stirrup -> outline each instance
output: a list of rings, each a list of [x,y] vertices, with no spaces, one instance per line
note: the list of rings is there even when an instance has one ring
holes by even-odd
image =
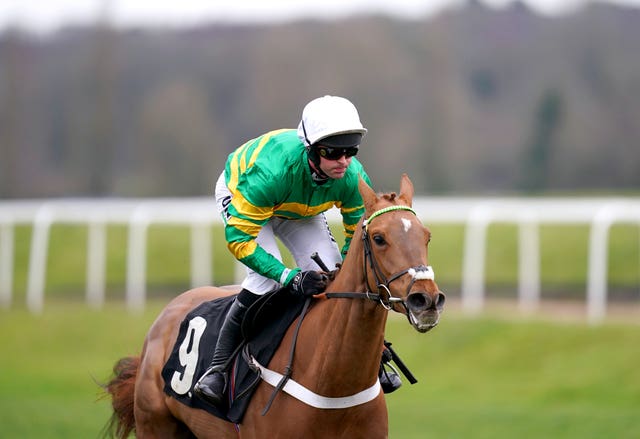
[[[219,408],[225,405],[225,395],[227,394],[228,382],[228,374],[224,371],[220,370],[216,367],[210,367],[196,383],[193,387],[194,394],[204,401]],[[207,386],[204,385],[203,381],[208,378],[214,379],[216,374],[220,374],[223,381],[222,388],[218,394],[211,389],[211,385]]]
[[[202,374],[195,384],[196,385],[197,385],[206,377],[210,375],[214,372],[215,372],[216,366],[212,366],[210,365]]]
[[[387,364],[392,370],[390,371],[386,369],[382,362],[380,368],[379,377],[379,381],[383,391],[383,393],[388,394],[394,392],[402,386],[402,382],[400,377],[396,369],[391,364]]]

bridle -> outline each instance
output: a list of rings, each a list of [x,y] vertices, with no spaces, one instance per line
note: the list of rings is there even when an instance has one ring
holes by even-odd
[[[372,250],[371,241],[368,231],[368,227],[373,219],[388,212],[400,210],[410,211],[417,216],[416,212],[409,206],[401,205],[395,205],[380,209],[371,214],[370,218],[365,218],[362,223],[362,236],[364,252],[363,265],[363,271],[367,286],[367,292],[363,293],[348,292],[324,293],[321,296],[328,298],[365,298],[377,302],[387,310],[392,310],[395,303],[401,303],[404,308],[406,316],[411,320],[410,313],[404,298],[392,296],[390,285],[391,283],[407,274],[411,276],[411,281],[407,287],[406,294],[408,296],[414,283],[418,280],[429,279],[434,280],[434,273],[431,266],[419,265],[407,268],[396,273],[387,278],[381,270]],[[373,273],[376,280],[377,292],[373,294],[368,275],[370,269]]]
[[[400,210],[404,210],[409,211],[417,216],[416,212],[410,206],[398,205],[383,208],[374,212],[368,219],[364,219],[362,225],[363,231],[362,235],[364,251],[363,266],[364,276],[366,280],[368,292],[365,294],[371,294],[372,289],[369,283],[368,266],[372,271],[376,280],[377,293],[375,298],[384,308],[388,310],[392,309],[394,303],[401,303],[405,309],[405,313],[409,313],[404,298],[393,297],[390,288],[391,283],[407,274],[411,275],[411,279],[406,291],[407,296],[410,292],[412,287],[416,280],[434,278],[433,271],[430,266],[420,265],[411,267],[400,271],[387,278],[382,272],[371,248],[371,240],[368,231],[368,227],[372,220],[381,215],[388,212]]]

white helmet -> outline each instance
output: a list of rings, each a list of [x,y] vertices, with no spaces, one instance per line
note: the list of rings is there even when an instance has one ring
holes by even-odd
[[[357,136],[344,136],[349,137],[352,142],[358,142],[355,144],[343,146],[350,146],[357,147],[361,138],[366,134],[367,130],[361,123],[357,109],[349,100],[342,97],[332,96],[327,95],[322,97],[314,99],[305,106],[302,113],[302,117],[297,130],[298,136],[303,143],[308,147],[325,138],[341,134],[357,134]]]

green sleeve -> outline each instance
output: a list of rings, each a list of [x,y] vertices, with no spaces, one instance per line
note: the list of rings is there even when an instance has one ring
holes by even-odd
[[[350,246],[355,228],[364,213],[364,208],[363,201],[357,185],[352,185],[352,188],[348,195],[347,199],[344,200],[341,210],[345,235],[345,242],[341,251],[343,257],[345,256]],[[370,179],[365,170],[361,167],[359,171],[359,174],[370,187],[372,185]]]

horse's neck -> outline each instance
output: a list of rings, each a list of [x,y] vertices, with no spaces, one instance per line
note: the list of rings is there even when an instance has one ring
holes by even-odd
[[[329,299],[318,304],[318,309],[313,313],[316,320],[315,330],[318,340],[322,339],[326,344],[323,349],[318,351],[324,372],[334,375],[339,375],[341,379],[360,389],[371,384],[371,380],[377,375],[384,336],[387,312],[374,301],[364,298],[342,298],[338,299]],[[326,292],[367,292],[367,285],[365,278],[361,235],[357,234],[353,239],[351,248],[337,276]]]
[[[361,223],[359,223],[353,237],[349,251],[335,279],[328,288],[327,292],[353,292],[362,293],[369,292],[369,286],[366,277],[366,272],[363,239]],[[373,300],[362,298],[346,299],[334,300],[336,311],[357,319],[348,322],[362,331],[375,329],[383,332],[386,319],[386,311]],[[368,332],[373,335],[378,333]]]

